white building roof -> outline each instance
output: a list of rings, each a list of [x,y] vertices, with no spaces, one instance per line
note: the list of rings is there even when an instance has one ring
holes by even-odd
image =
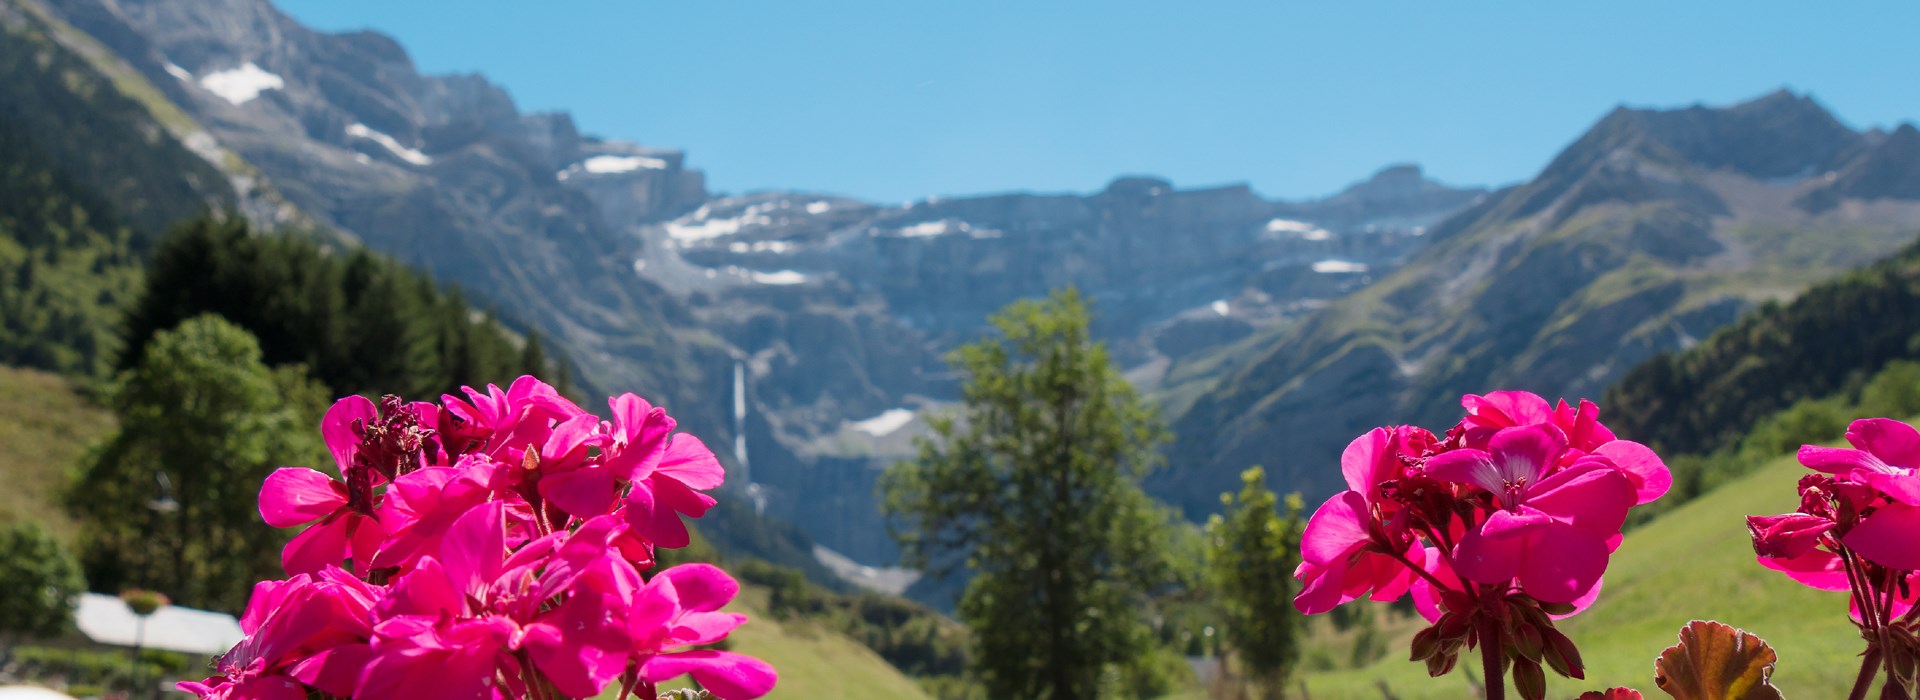
[[[145,622],[144,633],[140,628],[140,620],[120,597],[85,592],[80,598],[75,613],[75,622],[81,632],[93,641],[102,644],[131,647],[138,643],[140,647],[193,654],[214,655],[225,653],[245,636],[236,620],[232,615],[168,605],[157,609]],[[10,696],[0,694],[0,700],[15,700]]]
[[[74,700],[73,697],[45,688],[26,686],[5,686],[0,688],[0,700]]]

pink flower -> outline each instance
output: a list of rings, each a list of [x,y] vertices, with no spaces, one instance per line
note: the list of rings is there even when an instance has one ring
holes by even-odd
[[[608,542],[620,522],[609,516],[584,524],[578,532],[561,531],[530,543],[510,554],[506,505],[498,502],[477,506],[458,518],[442,536],[438,557],[424,556],[413,570],[399,579],[378,611],[386,619],[376,631],[373,659],[361,680],[363,697],[389,697],[371,692],[405,693],[411,688],[403,677],[420,674],[422,663],[454,663],[470,669],[513,669],[515,652],[525,651],[545,678],[570,697],[596,696],[624,670],[628,640],[617,611],[623,609],[622,590],[630,591],[641,578],[621,557],[611,555]],[[489,697],[480,690],[462,687],[457,697]],[[589,576],[598,566],[621,569]],[[565,597],[557,607],[549,602]]]
[[[1378,428],[1352,441],[1342,454],[1341,468],[1349,489],[1329,499],[1310,517],[1302,538],[1302,562],[1294,573],[1304,584],[1294,601],[1297,609],[1315,615],[1364,596],[1383,601],[1396,600],[1407,592],[1416,574],[1392,554],[1399,553],[1411,561],[1425,561],[1424,553],[1409,532],[1387,522],[1386,513],[1400,506],[1381,497],[1381,486],[1404,477],[1407,462],[1432,445],[1433,435],[1418,428]]]
[[[1362,597],[1383,601],[1396,600],[1407,592],[1415,574],[1374,537],[1366,499],[1356,491],[1345,491],[1328,500],[1310,518],[1304,532],[1301,547],[1302,562],[1293,574],[1305,584],[1295,599],[1296,608],[1307,614],[1317,614]],[[1417,543],[1409,542],[1400,553],[1411,560],[1424,559]]]
[[[719,697],[728,700],[749,700],[768,694],[777,682],[777,673],[765,662],[735,653],[713,650],[673,650],[720,641],[746,620],[745,616],[717,611],[736,596],[739,584],[721,570],[708,564],[687,564],[664,570],[635,594],[628,622],[640,678],[647,683],[657,683],[688,674]]]
[[[1467,448],[1440,453],[1426,463],[1426,474],[1436,479],[1475,486],[1489,493],[1498,508],[1466,534],[1452,555],[1453,570],[1465,579],[1488,584],[1502,584],[1518,579],[1521,589],[1540,601],[1568,603],[1578,600],[1598,583],[1636,495],[1632,482],[1602,456],[1590,456],[1554,473],[1550,471],[1568,448],[1560,431],[1542,424],[1500,430],[1489,438],[1489,451]]]
[[[584,410],[561,396],[549,385],[531,376],[522,376],[514,381],[506,391],[490,383],[483,392],[464,386],[465,400],[449,395],[442,395],[444,410],[440,433],[448,454],[458,454],[477,449],[505,462],[518,463],[518,452],[530,445],[542,445],[553,423],[585,414]],[[510,449],[516,452],[511,457],[500,452]]]
[[[690,537],[681,516],[701,517],[717,502],[699,491],[715,489],[724,482],[724,470],[711,451],[696,438],[686,434],[671,434],[677,424],[663,411],[631,393],[609,400],[614,414],[611,455],[607,460],[607,469],[633,482],[623,507],[632,530],[662,547],[686,547]]]
[[[1845,546],[1874,562],[1893,569],[1920,570],[1920,539],[1912,534],[1920,531],[1920,432],[1904,422],[1883,418],[1854,420],[1845,436],[1854,449],[1839,449],[1805,445],[1799,451],[1800,461],[1809,468],[1840,476],[1871,488],[1887,500],[1840,538]]]
[[[338,471],[353,483],[338,481],[321,472],[303,467],[282,467],[263,482],[258,508],[265,522],[280,529],[318,522],[295,537],[283,550],[282,562],[289,574],[313,573],[351,557],[357,566],[365,567],[386,534],[372,516],[375,500],[372,494],[374,474],[355,467],[361,441],[357,426],[368,425],[379,418],[372,401],[358,395],[341,398],[327,411],[322,422],[322,434],[336,461]]]
[[[324,660],[339,650],[363,647],[371,630],[368,614],[377,591],[337,568],[328,568],[315,575],[302,574],[285,581],[259,582],[239,623],[247,637],[213,663],[220,674],[202,681],[178,683],[179,690],[222,700],[302,700],[307,696],[302,682],[325,681]]]
[[[1540,425],[1550,426],[1559,433],[1568,450],[1562,455],[1563,463],[1569,464],[1590,453],[1607,457],[1612,466],[1628,477],[1636,492],[1636,506],[1649,503],[1663,496],[1672,486],[1671,474],[1657,454],[1640,443],[1620,439],[1598,420],[1599,408],[1584,398],[1576,406],[1571,406],[1563,399],[1553,406],[1537,394],[1519,391],[1501,391],[1482,396],[1468,395],[1461,400],[1468,413],[1462,424],[1466,446],[1483,449],[1494,434],[1507,428]]]
[[[640,572],[653,566],[653,546],[685,546],[689,536],[681,517],[705,514],[725,476],[718,461],[697,438],[674,434],[674,420],[631,393],[609,400],[616,419],[603,423],[530,376],[503,390],[491,385],[438,407],[384,396],[378,405],[357,396],[338,401],[321,427],[345,481],[308,468],[283,468],[265,480],[259,505],[264,520],[277,527],[311,524],[282,555],[293,578],[260,583],[240,624],[247,637],[217,662],[218,675],[178,686],[201,697],[228,700],[302,700],[317,691],[328,696],[379,700],[422,697],[488,700],[530,697],[595,697],[622,677],[648,691],[658,681],[689,673],[724,698],[752,698],[767,694],[777,679],[770,665],[738,654],[689,648],[721,640],[746,618],[718,611],[738,590],[731,578],[707,565],[676,568],[645,581]],[[366,580],[338,568],[349,557]]]

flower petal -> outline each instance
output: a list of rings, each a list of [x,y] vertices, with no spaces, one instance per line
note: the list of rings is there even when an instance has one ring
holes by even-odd
[[[1506,483],[1490,454],[1481,450],[1466,448],[1439,453],[1430,458],[1425,465],[1427,475],[1438,480],[1474,485],[1491,493],[1504,494]]]
[[[1566,441],[1557,428],[1540,423],[1502,430],[1491,438],[1488,450],[1496,467],[1506,483],[1537,482],[1566,449]]]
[[[336,401],[325,414],[322,421],[322,435],[342,475],[351,466],[353,457],[358,451],[361,439],[354,429],[355,424],[368,425],[378,420],[378,413],[374,403],[365,397],[358,395],[350,395]]]
[[[303,467],[283,467],[270,474],[263,483],[259,499],[259,510],[266,523],[277,528],[286,528],[308,523],[328,515],[347,504],[343,486],[324,473]]]
[[[1536,599],[1549,602],[1570,603],[1580,599],[1603,575],[1609,559],[1605,538],[1569,525],[1555,524],[1545,528],[1536,541],[1537,545],[1528,549],[1518,577],[1525,591]]]
[[[1481,583],[1498,584],[1508,582],[1518,575],[1524,554],[1527,550],[1530,537],[1520,536],[1489,537],[1478,528],[1468,531],[1454,551],[1451,563],[1456,574],[1464,579]]]
[[[684,433],[673,436],[669,447],[657,466],[655,474],[673,479],[695,490],[705,491],[717,488],[724,482],[725,470],[711,451],[696,437]]]
[[[689,563],[667,569],[657,575],[672,584],[680,605],[683,609],[698,612],[716,611],[734,599],[739,590],[738,582],[720,568],[705,563]]]
[[[1625,440],[1614,440],[1598,446],[1594,453],[1607,458],[1619,469],[1628,476],[1636,492],[1636,505],[1649,503],[1663,496],[1672,486],[1672,475],[1660,457],[1651,449],[1639,443]]]
[[[1886,418],[1868,418],[1854,421],[1849,427],[1846,436],[1848,442],[1857,448],[1871,453],[1887,464],[1905,468],[1920,468],[1920,431],[1905,422]]]
[[[1369,540],[1367,503],[1362,495],[1353,491],[1346,491],[1331,498],[1320,506],[1309,519],[1303,533],[1301,547],[1302,561],[1323,565],[1344,561],[1357,548]]]
[[[1803,445],[1798,452],[1798,459],[1804,466],[1821,472],[1838,475],[1850,474],[1857,469],[1884,470],[1885,465],[1870,453],[1857,449],[1830,448],[1813,445]]]
[[[750,700],[764,696],[773,689],[779,678],[772,666],[758,659],[729,652],[709,650],[695,650],[651,657],[641,668],[640,675],[646,681],[656,683],[690,673],[706,689],[722,700]]]
[[[1550,515],[1556,520],[1605,537],[1618,533],[1636,499],[1634,488],[1629,478],[1622,471],[1585,461],[1549,476],[1529,490],[1525,501],[1528,506]]]
[[[282,558],[283,566],[289,575],[308,574],[316,573],[327,566],[339,566],[349,555],[350,549],[347,517],[339,516],[326,519],[309,527],[291,540],[283,549]]]
[[[1880,508],[1856,525],[1841,540],[1846,546],[1875,563],[1888,568],[1911,571],[1920,569],[1920,538],[1914,535],[1920,532],[1920,508],[1903,504],[1890,504]]]

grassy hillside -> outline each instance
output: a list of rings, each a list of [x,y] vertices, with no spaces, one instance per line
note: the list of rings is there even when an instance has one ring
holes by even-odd
[[[0,484],[0,522],[28,519],[41,522],[63,538],[71,537],[72,526],[63,510],[57,504],[56,492],[66,481],[66,473],[91,444],[103,438],[114,426],[112,414],[81,396],[67,380],[43,372],[0,366]]]
[[[1564,625],[1587,661],[1589,681],[1581,683],[1550,676],[1549,697],[1571,697],[1581,691],[1623,685],[1654,693],[1652,659],[1673,643],[1678,629],[1691,619],[1716,619],[1761,635],[1781,653],[1775,681],[1789,697],[1823,698],[1844,696],[1858,668],[1857,654],[1863,647],[1853,626],[1846,620],[1846,594],[1814,591],[1760,567],[1754,560],[1743,516],[1787,512],[1797,505],[1795,484],[1805,469],[1786,456],[1631,533],[1611,563],[1601,599],[1594,607]],[[1313,675],[1306,680],[1314,700],[1382,697],[1376,684],[1384,681],[1396,697],[1408,700],[1464,697],[1462,671],[1441,679],[1426,679],[1423,666],[1405,661],[1410,630],[1391,641],[1389,656],[1365,669]]]

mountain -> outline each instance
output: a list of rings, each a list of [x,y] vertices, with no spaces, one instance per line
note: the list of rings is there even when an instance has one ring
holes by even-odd
[[[1071,284],[1099,303],[1100,331],[1141,381],[1154,384],[1175,359],[1251,336],[1376,279],[1428,244],[1427,228],[1486,193],[1436,184],[1413,166],[1397,166],[1330,198],[1301,202],[1269,201],[1241,185],[1187,190],[1152,177],[1125,177],[1094,194],[1006,194],[879,205],[844,197],[788,192],[712,195],[683,153],[581,134],[564,113],[522,114],[505,91],[477,75],[423,76],[396,41],[374,32],[322,33],[305,28],[261,0],[11,0],[80,30],[102,71],[120,70],[155,111],[176,110],[167,128],[227,178],[239,210],[268,226],[300,218],[426,270],[539,331],[572,364],[586,392],[636,390],[661,400],[751,482],[757,510],[792,521],[854,563],[824,551],[821,560],[852,566],[889,563],[894,556],[871,500],[874,473],[909,448],[919,413],[957,396],[941,354],[982,331],[986,315],[1007,303]],[[727,410],[737,387],[741,410]]]
[[[521,115],[506,92],[477,76],[422,76],[394,40],[368,31],[329,35],[307,29],[262,0],[46,0],[44,8],[112,51],[102,62],[121,64],[192,122],[184,141],[233,156],[209,159],[235,181],[271,188],[303,217],[468,290],[478,301],[531,324],[563,350],[588,392],[639,390],[668,404],[691,428],[723,435],[729,424],[719,404],[698,399],[725,392],[726,355],[695,327],[683,304],[631,270],[636,242],[608,223],[583,191],[566,183],[573,171],[622,184],[638,216],[665,216],[692,208],[705,196],[701,175],[682,168],[679,154],[581,136],[564,114]],[[282,211],[247,210],[265,224],[285,223]]]
[[[1519,387],[1549,396],[1594,397],[1634,365],[1660,352],[1689,346],[1759,302],[1790,298],[1809,284],[1884,256],[1910,240],[1920,223],[1920,202],[1879,173],[1914,172],[1920,163],[1905,145],[1911,138],[1855,132],[1810,98],[1782,91],[1738,105],[1671,110],[1617,108],[1561,153],[1532,181],[1505,189],[1431,229],[1432,245],[1395,273],[1263,338],[1237,345],[1206,361],[1225,368],[1176,420],[1175,469],[1157,484],[1161,496],[1194,509],[1207,508],[1246,464],[1266,464],[1282,483],[1322,497],[1338,484],[1327,469],[1347,441],[1374,425],[1405,421],[1437,427],[1457,413],[1460,394]]]

